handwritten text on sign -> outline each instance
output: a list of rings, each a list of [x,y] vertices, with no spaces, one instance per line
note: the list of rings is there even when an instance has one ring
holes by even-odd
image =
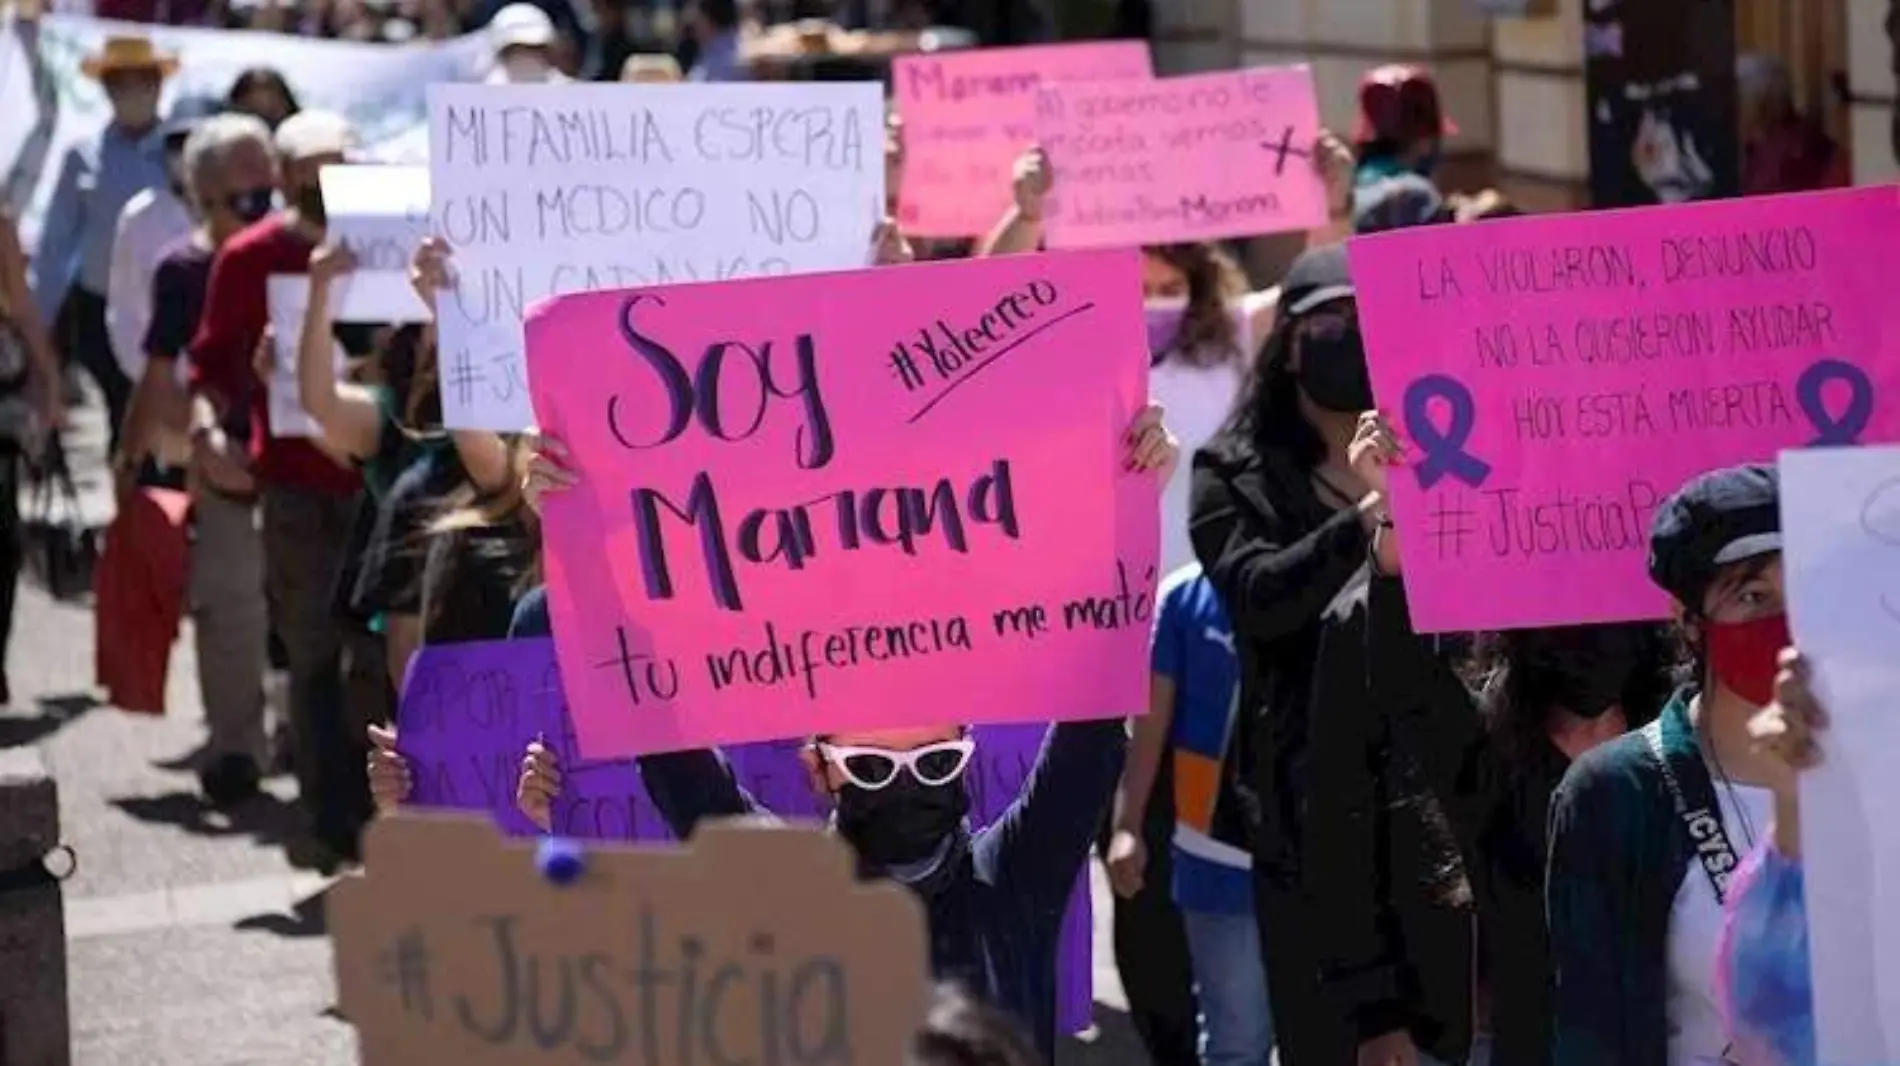
[[[432,223],[453,249],[455,288],[438,296],[442,396],[448,425],[518,431],[532,421],[521,348],[524,309],[553,294],[856,267],[865,264],[883,193],[882,100],[875,84],[644,86],[637,92],[606,85],[525,87],[444,85],[430,87]],[[586,365],[593,352],[577,348],[566,355]]]
[[[408,272],[417,247],[429,233],[429,174],[426,166],[368,165],[335,165],[322,168],[320,179],[326,212],[328,238],[348,246],[356,258],[356,270],[337,281],[335,311],[340,320],[371,322],[424,322],[430,314],[408,282]]]
[[[1484,630],[1660,617],[1667,605],[1645,576],[1648,531],[1655,508],[1690,476],[1720,466],[1771,460],[1780,448],[1900,440],[1900,309],[1889,290],[1900,269],[1900,202],[1885,188],[1411,230],[1351,242],[1350,251],[1376,395],[1413,449],[1408,465],[1391,478],[1415,626],[1422,631]]]
[[[518,811],[515,794],[525,747],[539,736],[559,753],[564,773],[561,794],[552,807],[552,832],[575,839],[667,841],[674,837],[647,794],[633,760],[586,761],[580,760],[550,638],[426,645],[417,652],[404,689],[399,717],[400,745],[414,782],[408,803],[417,807],[487,812],[511,835],[533,835],[540,831]],[[975,729],[976,752],[961,781],[970,795],[972,822],[980,830],[1000,818],[1022,792],[1049,729],[1031,723],[982,726]],[[819,821],[825,817],[799,755],[803,740],[744,744],[723,750],[736,781],[760,804],[781,817]],[[1084,873],[1065,913],[1058,949],[1058,1019],[1065,1032],[1079,1032],[1091,1024],[1092,984],[1090,902]]]
[[[1044,84],[1039,90],[1039,133],[1055,171],[1055,187],[1047,207],[1046,224],[1049,247],[1110,247],[1206,240],[1314,228],[1327,223],[1328,207],[1324,183],[1311,159],[1320,126],[1311,71],[1302,66],[1216,73],[1168,79]]]
[[[1012,202],[1012,169],[1015,158],[1037,141],[1036,88],[1050,81],[1146,79],[1153,73],[1146,43],[1129,41],[993,49],[901,56],[893,64],[894,94],[903,125],[905,168],[900,195],[900,223],[905,232],[919,236],[966,237],[989,232]]]
[[[582,876],[562,885],[541,874],[528,844],[503,840],[481,819],[399,814],[375,820],[365,834],[366,876],[345,878],[327,896],[340,1008],[357,1030],[364,1066],[584,1066],[597,1063],[689,1064],[748,1063],[818,1066],[899,1061],[925,1009],[928,984],[924,919],[918,897],[893,882],[856,883],[848,846],[817,828],[758,827],[713,819],[684,846],[664,848],[602,845],[589,849]]]
[[[526,326],[539,424],[566,442],[584,482],[544,508],[550,598],[562,668],[583,753],[597,758],[837,730],[980,721],[1045,721],[1129,713],[1139,706],[1141,650],[1152,604],[1155,515],[1151,483],[1144,519],[1126,531],[1118,506],[1122,469],[1123,430],[1139,408],[1146,357],[1135,251],[986,260],[565,297],[539,308]],[[586,366],[562,357],[575,350],[598,353]]]

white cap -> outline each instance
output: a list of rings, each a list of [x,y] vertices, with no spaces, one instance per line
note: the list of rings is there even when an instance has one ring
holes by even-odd
[[[531,3],[515,2],[503,7],[490,22],[488,32],[492,49],[497,53],[514,46],[545,47],[553,45],[556,35],[555,29],[548,15],[540,8]]]
[[[357,146],[357,138],[348,120],[334,112],[319,110],[302,110],[286,119],[277,128],[274,137],[275,146],[281,158],[293,161],[326,154],[347,154]]]

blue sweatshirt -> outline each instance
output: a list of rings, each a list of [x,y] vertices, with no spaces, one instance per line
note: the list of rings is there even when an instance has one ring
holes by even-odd
[[[1029,1026],[1046,1063],[1054,1060],[1059,933],[1068,900],[1120,775],[1126,751],[1126,732],[1120,719],[1053,724],[1017,800],[999,819],[973,836],[969,852],[950,881],[926,899],[933,972],[938,979],[961,982],[969,991],[1012,1013]],[[641,757],[638,762],[647,792],[677,838],[686,840],[700,819],[771,813],[741,787],[718,750],[696,750]],[[517,607],[510,638],[550,636],[551,629],[544,589],[529,592]]]

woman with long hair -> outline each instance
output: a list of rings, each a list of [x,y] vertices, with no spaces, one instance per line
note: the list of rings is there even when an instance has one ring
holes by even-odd
[[[300,111],[300,103],[282,73],[273,67],[259,66],[246,69],[239,74],[227,94],[226,107],[230,110],[251,114],[263,120],[273,131],[285,120]]]
[[[1373,402],[1345,249],[1337,245],[1308,250],[1297,259],[1282,282],[1275,320],[1229,421],[1194,458],[1190,532],[1197,556],[1230,615],[1241,671],[1238,721],[1220,776],[1243,797],[1252,825],[1255,902],[1281,1059],[1288,1066],[1340,1062],[1356,1043],[1346,1023],[1318,993],[1324,934],[1301,885],[1306,800],[1321,783],[1309,777],[1306,726],[1323,614],[1361,568],[1388,513],[1384,494],[1369,478],[1369,455],[1354,451],[1360,416]]]
[[[467,483],[489,492],[504,490],[511,476],[506,447],[496,434],[485,431],[448,431],[443,428],[433,325],[413,324],[382,331],[375,350],[379,381],[371,386],[337,380],[330,301],[335,282],[355,267],[348,246],[328,242],[312,252],[309,299],[298,344],[297,373],[300,402],[320,429],[325,447],[361,468],[373,521],[367,525],[354,573],[344,577],[349,608],[384,635],[391,684],[399,687],[411,655],[422,641],[421,575],[426,547],[426,528],[446,496]]]

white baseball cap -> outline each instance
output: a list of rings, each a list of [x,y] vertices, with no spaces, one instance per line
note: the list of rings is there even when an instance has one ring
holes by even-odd
[[[275,130],[274,141],[278,154],[284,159],[293,161],[321,155],[340,154],[347,155],[357,147],[357,137],[348,120],[335,112],[305,109],[287,118]]]
[[[503,7],[490,22],[488,29],[492,50],[497,53],[515,46],[544,47],[552,45],[556,37],[556,31],[548,15],[540,8],[531,3],[515,2]]]

